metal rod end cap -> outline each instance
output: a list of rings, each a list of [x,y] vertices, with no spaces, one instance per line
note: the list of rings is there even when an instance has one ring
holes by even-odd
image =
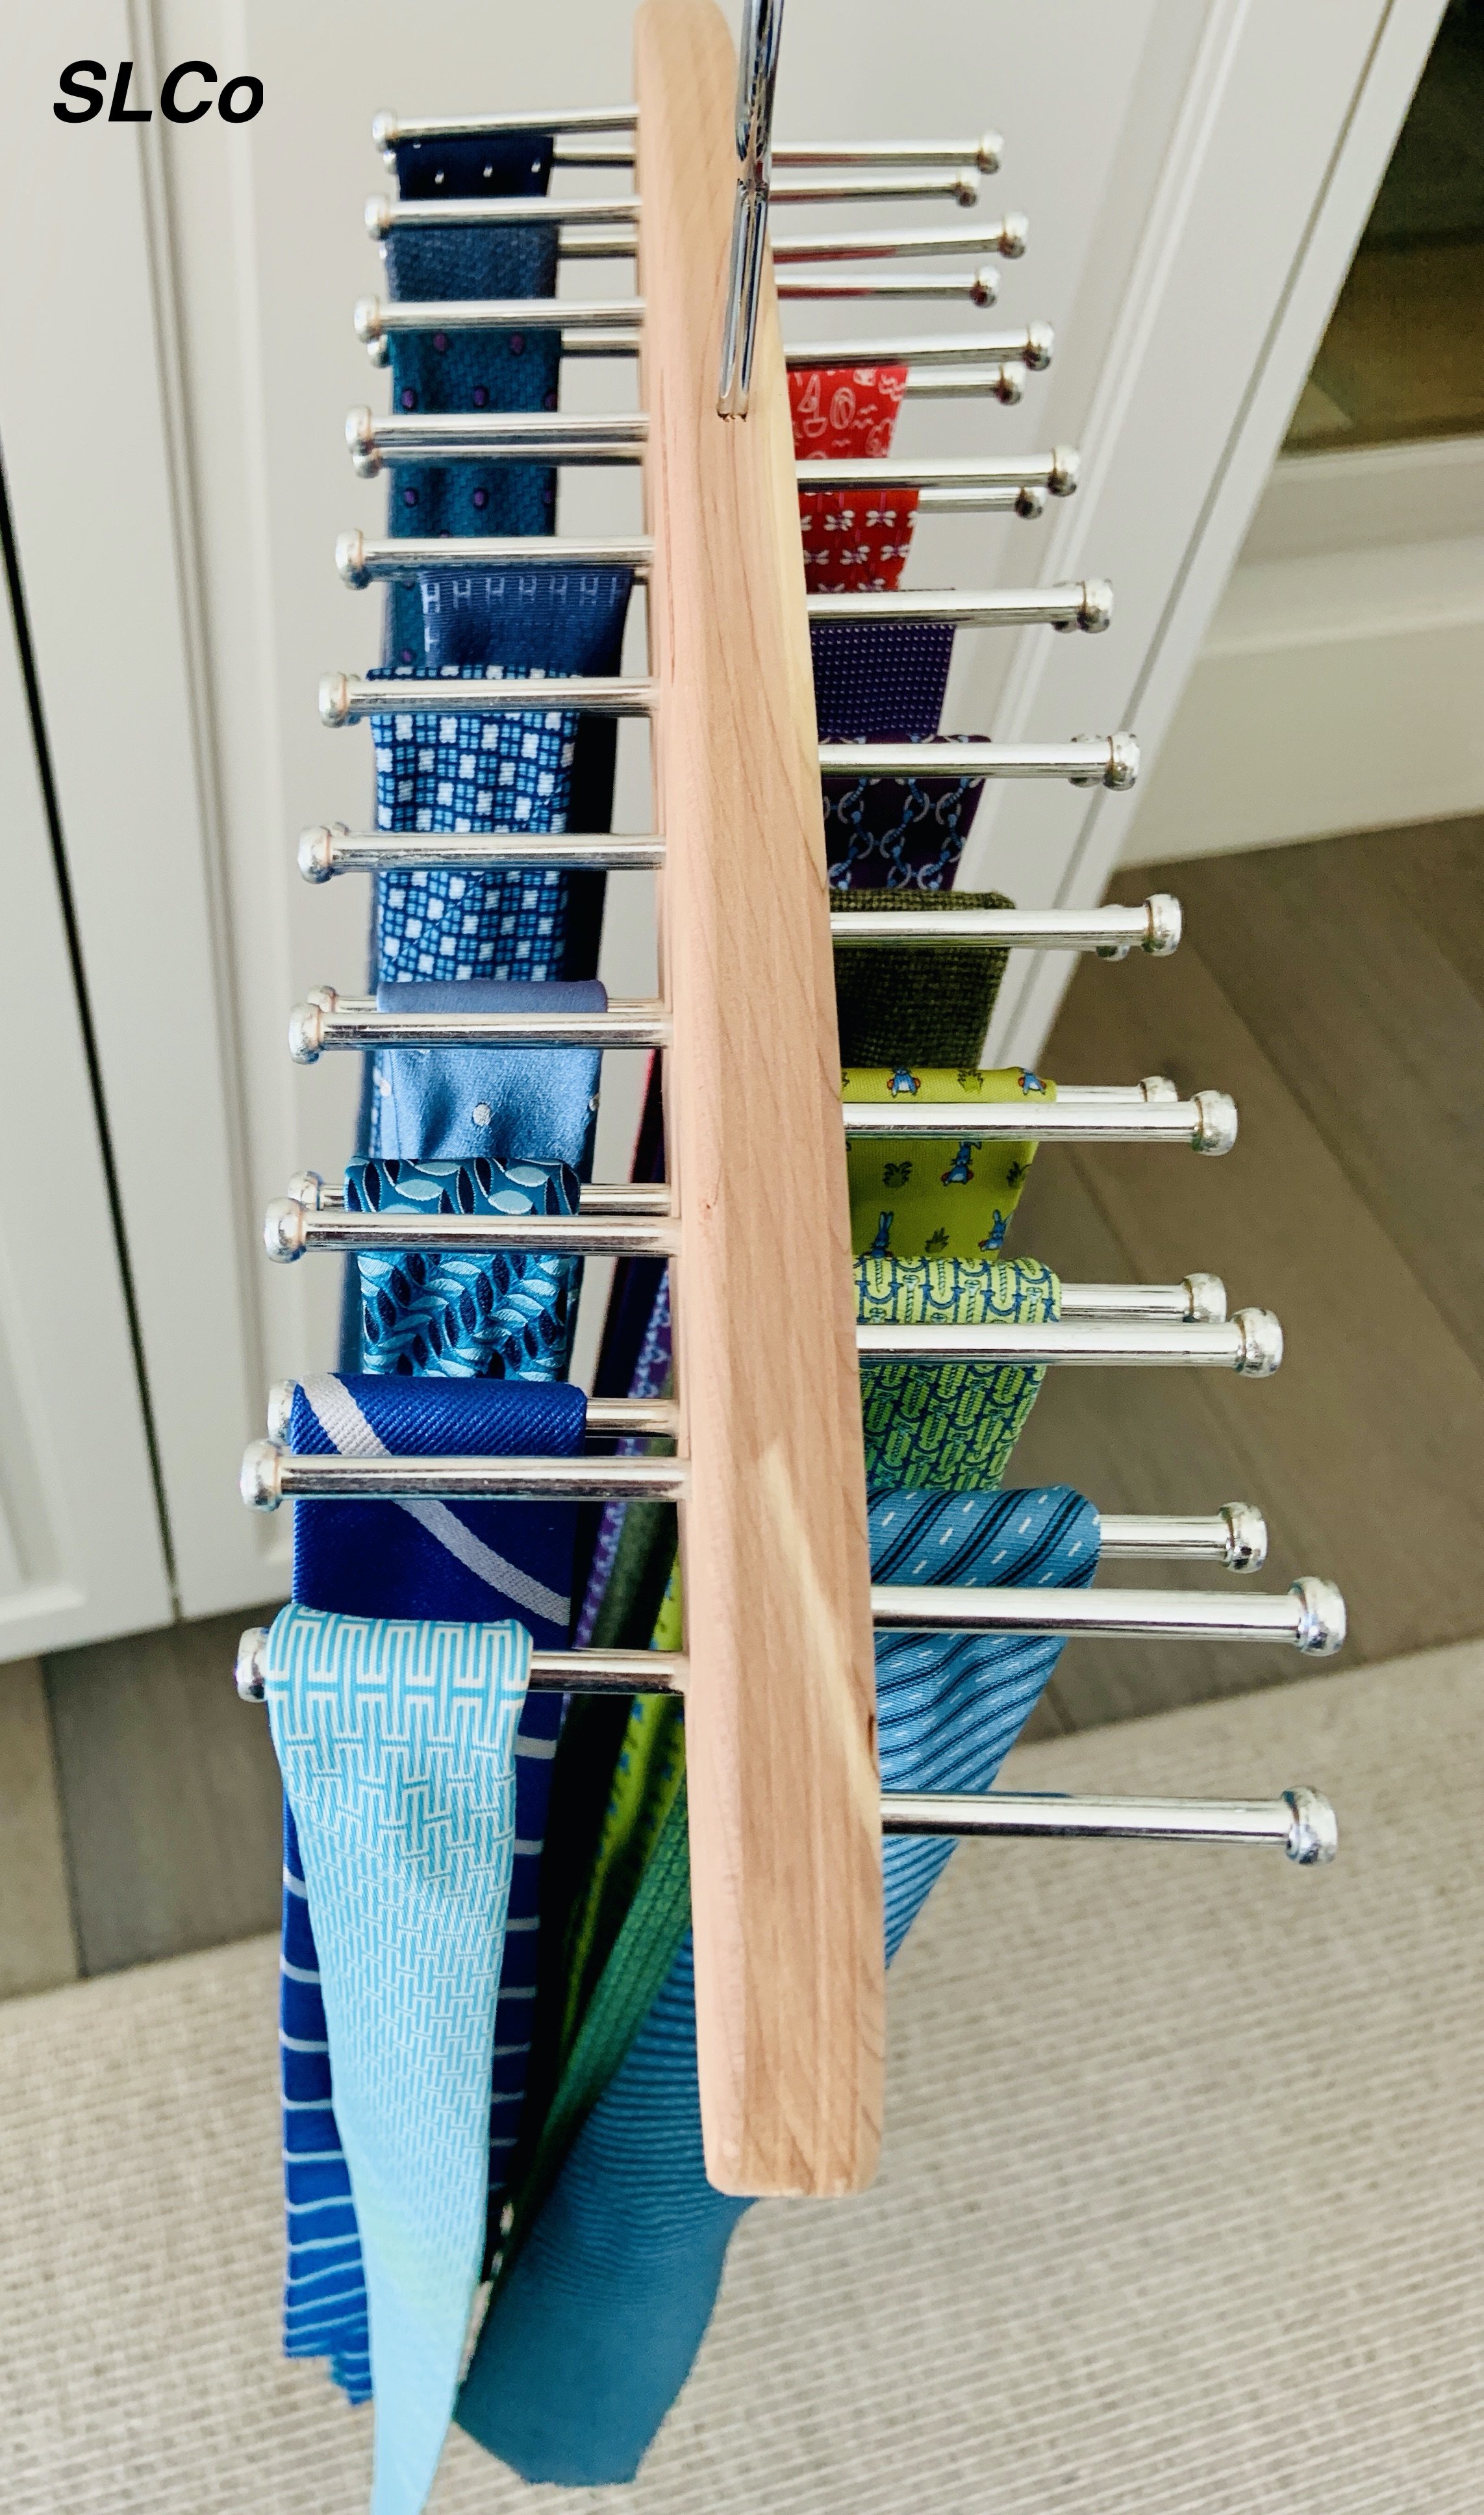
[[[999,172],[1003,161],[1004,143],[1002,134],[992,130],[986,130],[980,137],[976,153],[976,165],[980,172],[991,175]]]
[[[382,458],[375,441],[375,425],[373,415],[368,406],[356,406],[347,416],[346,436],[352,462],[352,468],[358,476],[368,478],[379,476],[382,466]]]
[[[269,1441],[282,1444],[288,1437],[293,1405],[299,1383],[290,1378],[272,1382],[268,1391],[267,1409],[267,1431]]]
[[[1114,598],[1113,587],[1107,579],[1085,580],[1081,587],[1081,600],[1076,626],[1088,634],[1098,634],[1106,630],[1111,622]]]
[[[382,312],[379,299],[368,297],[355,302],[352,314],[353,329],[358,340],[369,347],[378,344],[382,337]]]
[[[1240,1375],[1261,1378],[1273,1376],[1283,1360],[1284,1341],[1281,1324],[1272,1312],[1248,1306],[1235,1312],[1233,1322],[1241,1335],[1241,1351],[1235,1368]]]
[[[1216,1092],[1200,1092],[1193,1096],[1198,1115],[1198,1129],[1192,1139],[1194,1149],[1204,1154],[1222,1155],[1230,1151],[1237,1140],[1239,1124],[1236,1106],[1229,1094]]]
[[[1196,1272],[1184,1277],[1183,1282],[1186,1298],[1186,1317],[1189,1322],[1218,1324],[1225,1323],[1228,1314],[1226,1290],[1222,1280],[1212,1273]],[[292,1181],[290,1193],[299,1193]]]
[[[1054,350],[1054,329],[1047,322],[1037,320],[1027,326],[1023,354],[1026,364],[1034,370],[1042,371],[1050,367]]]
[[[311,1169],[294,1174],[289,1180],[286,1195],[308,1211],[316,1212],[322,1209],[324,1181],[321,1175]]]
[[[268,1636],[267,1628],[257,1627],[245,1629],[240,1636],[235,1658],[234,1672],[236,1691],[242,1702],[261,1703],[266,1700],[266,1672],[264,1658]]]
[[[1021,519],[1034,520],[1045,515],[1047,501],[1047,490],[1039,484],[1022,484],[1016,492],[1013,511]]]
[[[1182,912],[1179,900],[1172,894],[1158,893],[1150,895],[1145,904],[1148,921],[1148,930],[1142,949],[1152,957],[1167,957],[1179,946],[1182,933]]]
[[[1304,1785],[1282,1793],[1295,1819],[1286,1845],[1287,1856],[1297,1864],[1305,1866],[1326,1865],[1334,1861],[1338,1850],[1338,1823],[1334,1807],[1322,1794]]]
[[[271,1511],[278,1507],[281,1498],[280,1475],[281,1454],[276,1444],[265,1439],[250,1443],[244,1454],[239,1478],[239,1490],[246,1506],[263,1511]]]
[[[1012,406],[1021,400],[1025,388],[1027,371],[1023,363],[1011,360],[1004,363],[994,373],[994,378],[990,389],[995,399],[1004,406]]]
[[[363,589],[373,581],[364,563],[364,535],[358,530],[339,535],[335,547],[335,562],[339,575],[347,585],[356,589]]]
[[[344,674],[332,674],[321,678],[318,692],[318,710],[321,722],[328,726],[336,726],[344,723],[350,720],[350,679]]]
[[[1057,496],[1068,496],[1076,491],[1080,473],[1080,455],[1077,449],[1066,445],[1058,445],[1051,449],[1051,471],[1047,484],[1051,494]]]
[[[1019,259],[1025,254],[1029,238],[1029,222],[1024,213],[1010,212],[1002,219],[998,251],[1004,259]],[[984,166],[981,156],[981,169],[985,172],[995,172],[994,166]]]
[[[374,115],[371,126],[371,139],[373,147],[386,158],[394,147],[397,140],[398,128],[394,113],[383,109]]]
[[[386,236],[391,227],[391,203],[385,195],[373,195],[367,198],[365,209],[365,223],[368,233],[375,239],[380,240]]]
[[[1347,1623],[1344,1599],[1336,1584],[1316,1576],[1302,1576],[1292,1585],[1291,1594],[1299,1599],[1302,1611],[1297,1637],[1298,1647],[1306,1654],[1333,1657],[1341,1647],[1346,1637]]]
[[[1109,762],[1101,782],[1106,788],[1116,791],[1126,791],[1134,785],[1138,775],[1140,755],[1136,738],[1129,732],[1119,732],[1109,737]]]
[[[1226,1569],[1241,1573],[1257,1571],[1264,1562],[1267,1554],[1268,1533],[1264,1515],[1257,1507],[1243,1502],[1235,1502],[1221,1506],[1220,1515],[1227,1528]]]
[[[321,1051],[323,1038],[323,1008],[311,1002],[306,1002],[295,1007],[290,1016],[288,1036],[290,1057],[296,1062],[306,1064],[316,1061]]]
[[[271,1200],[267,1209],[263,1230],[264,1244],[269,1258],[279,1262],[293,1262],[305,1253],[305,1210],[295,1199],[285,1197]]]
[[[334,872],[333,844],[336,831],[341,825],[322,825],[302,830],[298,843],[297,856],[298,868],[303,879],[313,884],[321,884],[329,880]]]
[[[981,309],[991,308],[997,303],[1000,285],[999,274],[989,266],[982,266],[973,272],[969,291],[969,302]]]
[[[954,197],[960,208],[971,208],[977,204],[980,187],[980,168],[976,165],[959,170],[956,180]]]

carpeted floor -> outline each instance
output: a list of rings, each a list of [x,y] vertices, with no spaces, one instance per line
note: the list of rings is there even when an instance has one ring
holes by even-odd
[[[1022,1786],[1265,1793],[1303,1779],[1328,1787],[1341,1809],[1340,1863],[1307,1874],[1263,1851],[978,1844],[962,1850],[894,1975],[887,2160],[876,2190],[848,2206],[770,2205],[745,2222],[701,2366],[634,2492],[529,2494],[456,2435],[433,2501],[440,2514],[630,2505],[637,2515],[1452,2515],[1479,2507],[1484,2421],[1484,1645],[1470,1645],[1024,1749],[1006,1773]],[[14,2515],[348,2515],[364,2504],[370,2423],[275,2352],[279,2247],[273,2069],[274,1948],[258,1940],[12,2002],[0,2010],[0,2503]]]

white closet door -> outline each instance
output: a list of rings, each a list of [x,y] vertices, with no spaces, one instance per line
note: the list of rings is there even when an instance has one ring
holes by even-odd
[[[51,841],[11,610],[0,586],[0,826],[4,829],[5,977],[0,993],[0,1662],[169,1621],[171,1598],[123,1287]]]

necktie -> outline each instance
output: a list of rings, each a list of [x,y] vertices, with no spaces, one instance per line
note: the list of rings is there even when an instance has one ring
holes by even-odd
[[[433,1616],[517,1616],[543,1650],[563,1647],[567,1630],[573,1506],[412,1502],[403,1505],[300,1502],[295,1512],[295,1603],[354,1614],[371,1606],[398,1616],[418,1601]],[[365,2291],[354,2207],[330,2088],[314,1932],[290,1811],[286,1816],[281,2034],[288,2255],[284,2329],[287,2355],[331,2357],[331,2374],[354,2401],[370,2395]],[[380,1447],[415,1454],[574,1455],[581,1451],[585,1399],[571,1388],[533,1389],[529,1401],[510,1386],[324,1379],[300,1384],[290,1419],[292,1449],[373,1456]],[[489,2190],[502,2189],[523,2099],[537,1974],[539,1876],[561,1698],[548,1693],[525,1702],[516,1740],[516,1838],[508,1933],[500,1973],[492,2090],[486,2109]]]
[[[563,1376],[570,1344],[569,1279],[560,1257],[517,1252],[360,1252],[357,1257],[362,1299],[361,1351],[367,1373],[552,1380]],[[506,1169],[492,1163],[356,1159],[347,1167],[345,1195],[348,1212],[498,1216],[576,1214],[580,1195],[576,1175],[557,1164],[515,1163]]]
[[[583,1177],[590,1176],[601,1051],[585,1047],[518,1049],[382,1050],[376,1059],[376,1152],[383,1157],[488,1159],[502,1166],[524,1161],[563,1163]],[[602,1011],[607,994],[598,981],[562,984],[428,983],[383,985],[377,1001],[380,1010],[443,1013],[519,1011],[554,1013]]]
[[[527,333],[457,332],[391,336],[392,412],[457,412],[556,409],[559,375],[559,335],[549,329]],[[556,285],[557,227],[543,223],[505,230],[474,227],[392,229],[385,250],[391,296],[413,302],[554,296]],[[392,537],[552,532],[555,524],[556,474],[546,465],[477,464],[394,466],[390,479],[389,529]],[[553,146],[551,135],[399,144],[395,151],[399,188],[407,199],[540,194],[547,190]],[[423,660],[418,590],[393,584],[388,587],[385,653],[388,663],[414,666]]]
[[[907,366],[900,364],[789,370],[788,389],[796,457],[800,460],[814,458],[883,457],[889,453],[896,418],[907,382]]]
[[[467,575],[430,574],[420,580],[427,672],[498,669],[510,673],[597,676],[618,672],[633,577],[630,568],[554,569],[502,566],[471,570]]]
[[[669,1383],[672,1364],[672,1327],[669,1298],[668,1269],[662,1265],[639,1349],[627,1378],[626,1393],[638,1399],[659,1396]],[[605,1505],[598,1528],[583,1602],[574,1633],[574,1647],[585,1647],[592,1641],[600,1608],[613,1571],[629,1506],[621,1502]],[[623,1440],[617,1445],[619,1455],[638,1455],[643,1445],[638,1440]]]
[[[646,1385],[639,1387],[635,1376],[652,1333],[658,1333],[655,1313],[664,1287],[664,1335],[668,1337],[668,1284],[665,1260],[655,1258],[624,1258],[615,1265],[593,1385],[595,1396],[655,1395],[660,1383],[646,1372]],[[611,1519],[609,1505],[590,1505],[580,1516],[577,1557],[583,1602],[573,1642],[591,1639],[591,1626],[605,1574],[595,1578],[593,1568],[599,1536],[611,1550],[622,1519],[621,1505]],[[664,1116],[659,1056],[650,1054],[639,1127],[629,1168],[630,1178],[639,1182],[663,1181],[665,1171]]]
[[[577,726],[576,712],[556,706],[487,718],[459,713],[451,703],[447,713],[400,712],[374,716],[377,828],[414,833],[512,830],[523,836],[565,831]],[[566,880],[559,871],[529,868],[483,872],[414,870],[379,876],[377,886],[378,975],[381,983],[412,978],[553,979],[561,975],[565,954]],[[487,678],[466,666],[464,678]]]
[[[892,622],[813,622],[810,626],[817,728],[820,741],[925,741],[939,731],[955,635],[951,624]]]
[[[394,144],[395,172],[399,194],[404,200],[545,193],[547,188],[554,147],[553,134],[521,134],[456,136],[398,140]]]
[[[913,489],[862,490],[800,491],[807,591],[814,593],[895,588],[909,551],[918,493]],[[790,371],[788,381],[797,459],[886,455],[908,373],[905,365]]]
[[[837,889],[867,887],[929,891],[951,886],[983,782],[978,778],[935,776],[926,769],[915,778],[826,775],[822,778],[826,848],[830,885]],[[925,764],[931,757],[931,742],[924,744]]]
[[[973,1119],[952,1110],[942,1138],[855,1136],[846,1141],[852,1246],[856,1257],[941,1258],[975,1261],[999,1254],[1036,1149],[1033,1139],[989,1143],[968,1132]],[[842,1097],[847,1103],[906,1099],[966,1105],[1054,1099],[1054,1087],[1022,1068],[948,1070],[901,1066],[893,1069],[849,1068],[842,1073]]]
[[[715,2192],[705,2178],[697,2079],[691,1949],[687,1938],[614,2076],[585,2120],[546,2205],[498,2288],[456,2410],[460,2424],[528,2480],[591,2486],[630,2480],[687,2374],[710,2317],[731,2230],[749,2204]],[[987,1790],[1055,1666],[1061,1644],[1048,1636],[905,1634],[877,1645],[882,1778],[886,1788]],[[912,1496],[939,1513],[954,1582],[1085,1587],[1097,1569],[1097,1518],[1092,1507],[1061,1488],[1005,1497]],[[953,1845],[895,1837],[884,1845],[889,1962]],[[873,1564],[914,1565],[941,1532],[915,1523],[915,1551],[903,1546],[899,1497],[888,1493],[871,1505]],[[987,1504],[973,1520],[964,1502]]]
[[[503,1503],[410,1499],[402,1502],[299,1501],[294,1509],[294,1593],[297,1603],[351,1614],[490,1621],[514,1616],[528,1626],[538,1649],[564,1648],[569,1621],[573,1505],[560,1500]],[[288,1443],[295,1455],[575,1456],[582,1453],[587,1400],[578,1387],[525,1381],[325,1375],[297,1383]]]
[[[368,2295],[371,2366],[377,2412],[372,2515],[417,2515],[432,2484],[451,2410],[483,2253],[496,1988],[515,1839],[515,1747],[532,1645],[518,1625],[391,1622],[288,1607],[273,1622],[267,1648],[268,1712],[312,1908],[335,2109],[354,2201]]]
[[[896,590],[909,554],[919,493],[915,488],[895,485],[880,489],[801,490],[800,500],[806,592],[820,594]]]
[[[283,2322],[285,2355],[329,2359],[332,2377],[353,2403],[370,2399],[371,2377],[364,2269],[350,2173],[333,2105],[328,2040],[318,1960],[292,1807],[285,1798],[279,2033],[287,2252]]]
[[[629,569],[527,570],[502,567],[472,571],[466,576],[425,575],[420,581],[426,671],[489,670],[560,676],[610,676],[619,673],[633,575]],[[515,938],[531,941],[528,911],[556,918],[550,934],[561,944],[555,957],[538,928],[534,956],[525,960],[496,949],[491,975],[585,978],[597,972],[606,877],[592,871],[538,879],[515,873],[481,877],[413,875],[410,887],[426,920],[432,900],[446,900],[462,919],[481,889],[502,915],[516,914]],[[548,814],[520,826],[597,834],[610,827],[617,732],[616,719],[587,714],[575,718],[551,795],[535,799]],[[380,896],[408,885],[403,877],[382,879]],[[391,826],[423,826],[394,819]],[[471,817],[470,827],[490,826]],[[383,976],[399,974],[384,965]]]
[[[844,1067],[928,1067],[954,1070],[976,1069],[1008,959],[1007,949],[981,944],[837,945],[834,964],[841,1062]],[[847,889],[834,893],[831,904],[836,913],[891,913],[906,910],[988,910],[1012,908],[1013,902],[999,892],[921,891]]]
[[[1045,1366],[969,1362],[925,1363],[864,1359],[860,1373],[868,1490],[884,1485],[958,1491],[998,1485],[1041,1385]],[[855,1260],[857,1323],[890,1325],[976,1325],[996,1321],[1038,1325],[1059,1317],[1060,1284],[1051,1269],[1036,1260],[900,1259],[865,1257]]]

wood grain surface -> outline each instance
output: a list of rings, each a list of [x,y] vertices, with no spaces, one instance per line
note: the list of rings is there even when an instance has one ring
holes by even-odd
[[[721,2190],[751,2194],[842,2195],[871,2180],[880,2143],[885,2008],[881,1866],[865,1495],[820,785],[791,427],[771,273],[766,278],[749,417],[725,422],[716,412],[721,325],[735,182],[733,45],[712,0],[644,0],[636,27],[649,525],[656,541],[651,601],[656,805],[669,847],[661,896],[661,964],[676,1029],[665,1077],[669,1159],[682,1217],[676,1276],[676,1373],[692,1485],[681,1514],[681,1564],[691,1680],[686,1718],[700,2086],[708,2176]]]

